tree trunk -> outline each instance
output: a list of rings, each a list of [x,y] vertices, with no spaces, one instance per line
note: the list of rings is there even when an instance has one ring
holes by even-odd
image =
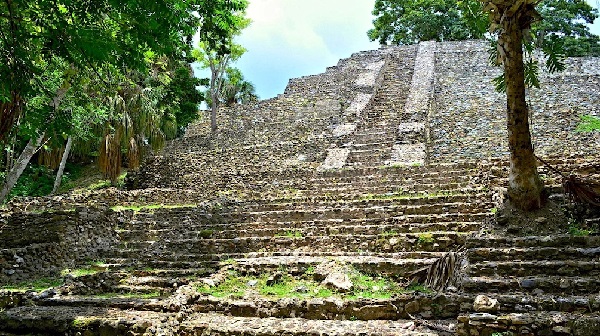
[[[214,133],[217,131],[217,122],[216,118],[218,107],[218,92],[216,88],[218,79],[218,71],[215,65],[213,60],[211,60],[211,80],[209,89],[211,101],[211,132]]]
[[[10,192],[27,166],[29,162],[33,156],[35,154],[43,139],[46,132],[42,132],[37,139],[31,138],[17,160],[12,168],[6,177],[5,182],[0,193],[0,203],[4,202]]]
[[[218,98],[213,95],[211,103],[211,132],[214,133],[217,131],[217,122],[216,118],[218,107],[215,100]]]
[[[523,37],[522,30],[516,18],[504,23],[504,29],[499,38],[499,46],[505,53],[504,67],[506,83],[507,103],[507,123],[510,157],[510,167],[508,193],[509,200],[515,207],[527,211],[538,209],[543,205],[543,185],[537,171],[537,161],[534,155],[529,125],[529,113],[526,101],[522,41]]]
[[[58,190],[61,184],[62,178],[66,164],[70,151],[72,143],[72,136],[68,136],[67,143],[65,147],[57,173],[51,195],[54,195]]]

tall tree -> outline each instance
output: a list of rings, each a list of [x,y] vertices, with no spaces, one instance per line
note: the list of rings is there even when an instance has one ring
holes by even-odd
[[[54,98],[57,93],[42,86],[44,70],[53,58],[60,58],[75,69],[89,68],[97,72],[106,64],[141,71],[149,70],[145,61],[148,52],[175,57],[190,53],[192,37],[199,28],[208,43],[215,46],[228,36],[231,19],[231,13],[246,8],[246,0],[191,0],[125,1],[103,0],[93,1],[9,0],[0,3],[0,141],[4,153],[8,147],[14,154],[19,147],[16,141],[32,139],[34,145],[40,134],[46,134],[46,123],[33,121],[45,120],[48,108],[38,109],[33,107],[32,100],[37,97]],[[6,162],[9,170],[16,167],[7,155]],[[26,145],[27,154],[33,153]]]
[[[226,75],[221,90],[221,98],[223,103],[227,106],[232,106],[236,104],[242,104],[258,100],[258,97],[255,92],[255,88],[253,84],[245,80],[241,71],[236,68],[229,67],[226,71]]]
[[[210,39],[211,35],[201,33],[198,48],[194,49],[193,55],[203,68],[208,68],[211,73],[207,99],[211,108],[211,131],[214,133],[217,129],[217,122],[216,117],[220,102],[224,79],[225,74],[231,63],[239,59],[247,50],[239,44],[234,42],[234,38],[240,34],[244,28],[250,24],[250,20],[245,17],[245,8],[233,13],[229,32],[227,37],[216,43]]]
[[[498,35],[497,46],[499,61],[504,67],[504,78],[506,83],[508,140],[510,156],[510,164],[508,188],[508,196],[511,203],[520,209],[528,211],[540,208],[543,203],[543,185],[537,170],[537,161],[534,155],[531,138],[529,123],[529,112],[526,100],[525,69],[523,59],[523,46],[524,34],[530,30],[532,24],[541,18],[535,7],[537,0],[481,0],[485,5],[485,9],[490,15],[490,30]]]

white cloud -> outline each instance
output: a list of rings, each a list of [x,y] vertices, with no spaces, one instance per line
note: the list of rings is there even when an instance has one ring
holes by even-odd
[[[369,42],[365,32],[371,27],[371,13],[375,0],[251,0],[247,13],[253,22],[237,41],[249,50],[242,58],[238,64],[248,80],[255,84],[261,98],[268,98],[282,92],[289,78],[323,72],[327,66],[335,65],[339,59],[347,57],[354,52],[377,48],[377,44]]]
[[[600,35],[600,19],[596,19],[593,25],[591,25],[590,30],[593,33],[597,35]],[[594,8],[600,10],[600,2],[596,0],[587,0],[588,4]]]

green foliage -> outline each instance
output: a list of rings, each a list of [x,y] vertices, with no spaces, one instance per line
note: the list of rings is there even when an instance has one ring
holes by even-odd
[[[576,131],[581,132],[589,132],[596,131],[600,130],[600,118],[598,117],[593,116],[589,115],[583,115],[585,116],[581,116],[581,122],[579,126],[577,127]]]
[[[545,40],[542,48],[547,58],[545,65],[548,70],[552,73],[564,71],[566,69],[565,60],[567,55],[564,46],[563,39],[556,37],[552,37]]]
[[[568,229],[568,233],[575,236],[588,236],[595,231],[592,230],[579,228],[577,225],[570,225]]]
[[[558,40],[561,45],[560,49],[565,55],[570,57],[577,56],[600,56],[600,38],[590,32],[589,27],[598,17],[598,9],[593,7],[584,0],[545,0],[538,6],[538,10],[543,20],[535,24],[532,30],[537,48],[548,48],[548,42],[553,43]]]
[[[222,100],[225,72],[229,67],[231,62],[238,60],[247,50],[233,40],[237,36],[250,24],[250,20],[245,17],[246,1],[241,1],[241,6],[234,11],[229,12],[229,15],[225,18],[229,21],[225,24],[222,22],[218,24],[227,26],[227,32],[220,41],[216,42],[212,40],[210,34],[206,34],[201,29],[199,42],[197,48],[192,51],[192,56],[201,64],[202,68],[206,68],[210,69],[211,75],[206,95],[206,99],[211,108],[211,129],[214,133],[217,129],[216,115],[218,107]],[[209,18],[208,22],[213,22]]]
[[[374,27],[367,34],[372,41],[378,40],[382,44],[411,44],[422,41],[433,40],[439,41],[452,40],[481,39],[485,36],[489,23],[488,15],[483,11],[482,3],[477,0],[411,0],[407,1],[391,0],[376,0],[373,13],[377,18],[373,21]],[[600,56],[600,38],[589,31],[589,26],[598,16],[598,11],[583,0],[546,0],[539,3],[538,11],[543,19],[532,26],[532,37],[528,39],[534,47],[546,50],[546,55],[569,56]],[[556,65],[560,61],[553,56],[548,60],[554,65],[546,64],[552,72],[561,71]]]
[[[76,317],[71,323],[72,327],[77,328],[85,328],[89,326],[94,320],[93,318],[85,317]]]
[[[117,178],[115,183],[113,183],[109,180],[104,179],[91,184],[86,187],[87,190],[96,190],[108,188],[113,187],[119,188],[123,188],[124,184],[124,181],[127,174],[127,172],[122,172]]]
[[[421,41],[434,40],[438,41],[475,39],[484,37],[487,27],[487,21],[481,9],[481,3],[474,0],[459,1],[453,0],[376,0],[373,14],[376,18],[373,22],[374,28],[368,31],[368,35],[371,41],[377,40],[383,45],[389,42],[393,44],[412,44]]]
[[[275,237],[280,237],[297,238],[302,238],[303,236],[302,231],[298,230],[288,230],[281,234],[276,234]]]
[[[435,240],[432,233],[422,233],[418,235],[417,239],[417,243],[420,244],[430,244],[434,242]]]
[[[61,270],[61,275],[64,276],[70,275],[74,277],[78,277],[97,274],[99,271],[96,269],[88,267],[89,268],[81,268],[70,270],[72,269],[66,269],[62,271]]]
[[[214,234],[214,230],[208,229],[204,229],[206,230],[201,230],[198,232],[198,236],[202,238],[209,238]]]
[[[20,291],[33,290],[38,292],[43,290],[60,286],[63,282],[62,279],[52,278],[42,278],[39,279],[23,282],[16,284],[7,284],[2,286],[1,289],[7,290]]]
[[[49,194],[52,190],[54,179],[52,172],[44,166],[30,166],[25,171],[18,181],[14,188],[12,190],[8,198],[9,199],[16,196],[44,196]]]
[[[195,89],[199,83],[192,75],[184,55],[191,55],[192,36],[200,29],[202,40],[211,45],[223,44],[238,20],[231,14],[246,8],[247,0],[194,0],[128,1],[116,2],[107,0],[59,3],[43,0],[39,1],[10,1],[0,7],[0,94],[0,141],[5,149],[10,147],[13,158],[23,148],[21,144],[43,132],[47,135],[49,147],[57,148],[62,146],[65,138],[70,135],[75,137],[74,155],[104,154],[102,169],[113,181],[118,175],[122,152],[127,154],[127,162],[136,169],[143,154],[147,153],[146,142],[156,151],[165,141],[183,133],[184,128],[197,116],[197,106],[203,96]],[[108,140],[111,144],[109,151],[101,151]],[[104,158],[108,152],[112,153],[110,158]]]
[[[235,104],[242,104],[258,100],[258,97],[255,92],[255,88],[253,84],[245,80],[243,75],[240,70],[236,68],[228,67],[226,70],[221,89],[221,102],[227,106],[231,106]]]
[[[163,101],[164,104],[172,106],[171,110],[177,122],[177,134],[182,135],[184,130],[190,123],[198,118],[198,105],[204,100],[204,96],[200,93],[196,87],[202,84],[200,79],[194,78],[192,69],[187,64],[179,63],[172,72],[172,78],[166,89],[167,92]]]

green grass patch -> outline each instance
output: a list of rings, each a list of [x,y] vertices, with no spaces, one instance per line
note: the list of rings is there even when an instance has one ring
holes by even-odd
[[[117,178],[116,185],[112,185],[110,180],[105,180],[105,179],[97,181],[88,185],[86,188],[88,190],[96,190],[113,187],[113,186],[118,188],[121,189],[124,187],[124,183],[127,173],[126,171],[122,173]]]
[[[385,231],[380,233],[379,236],[383,237],[384,238],[388,238],[398,236],[398,232],[394,230],[389,230],[391,231]]]
[[[584,229],[581,228],[575,225],[571,225],[568,229],[568,233],[574,236],[588,236],[593,233],[594,233],[594,230]]]
[[[164,209],[187,208],[193,208],[198,206],[195,204],[178,204],[174,205],[156,204],[147,204],[145,205],[137,205],[115,206],[111,207],[112,210],[116,212],[128,210],[132,210],[136,212],[146,211],[158,209]]]
[[[388,278],[385,277],[368,275],[361,272],[355,271],[350,277],[350,278],[355,288],[349,294],[348,299],[359,299],[363,298],[382,299],[386,299],[391,298],[394,294],[405,292],[405,289],[401,287],[396,283]]]
[[[283,233],[277,234],[276,233],[275,237],[280,237],[297,238],[302,238],[303,236],[302,232],[299,230],[288,230]]]
[[[90,268],[81,268],[77,269],[66,269],[62,271],[61,270],[61,275],[64,276],[70,275],[74,277],[78,277],[92,275],[96,274],[100,271],[98,269]]]
[[[434,237],[432,233],[422,233],[418,235],[417,242],[419,244],[430,244],[434,242],[435,241]]]
[[[251,296],[256,295],[269,298],[298,298],[303,299],[336,297],[349,300],[366,299],[386,299],[398,294],[417,291],[422,292],[431,292],[422,286],[404,287],[387,277],[364,274],[355,270],[350,271],[349,276],[353,284],[353,288],[350,292],[342,293],[326,287],[319,282],[313,280],[312,275],[315,270],[310,268],[302,275],[295,277],[285,273],[280,281],[266,285],[270,274],[264,274],[258,277],[240,276],[236,271],[230,271],[229,276],[219,285],[212,287],[203,284],[196,287],[199,292],[221,298],[240,298],[247,295]],[[254,286],[249,285],[254,282]]]
[[[94,320],[93,318],[79,317],[78,317],[72,321],[71,325],[75,328],[84,328],[90,325]]]
[[[213,287],[206,285],[197,286],[197,290],[201,293],[209,294],[213,296],[221,298],[226,297],[243,297],[248,287],[247,283],[252,279],[248,277],[241,277],[237,276],[237,273],[232,271],[226,279],[221,283],[217,286]]]
[[[1,287],[1,289],[15,291],[28,291],[26,290],[42,291],[47,289],[61,286],[63,283],[63,279],[53,278],[41,278],[35,280],[22,282],[15,284],[8,284]]]

